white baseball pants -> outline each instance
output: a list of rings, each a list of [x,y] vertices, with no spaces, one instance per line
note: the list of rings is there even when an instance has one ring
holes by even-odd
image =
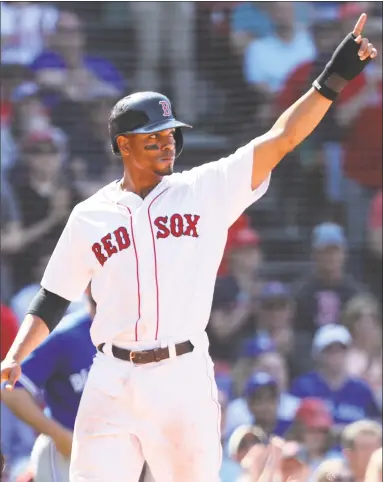
[[[205,350],[195,348],[193,352],[156,363],[138,366],[101,353],[97,354],[82,397],[75,426],[70,473],[70,482],[137,482],[145,459],[156,482],[219,482],[219,471],[221,463],[220,424],[220,409],[217,399],[217,390],[214,378],[213,363]]]

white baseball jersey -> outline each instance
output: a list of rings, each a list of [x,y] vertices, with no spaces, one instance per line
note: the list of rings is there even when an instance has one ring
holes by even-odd
[[[187,171],[164,177],[145,199],[131,192],[123,192],[118,181],[108,185],[75,207],[51,257],[41,283],[44,288],[72,302],[81,297],[88,284],[92,279],[92,294],[97,304],[97,313],[91,328],[91,336],[94,344],[113,343],[123,347],[139,342],[158,346],[166,340],[176,343],[204,333],[209,319],[216,276],[226,242],[228,229],[244,210],[266,192],[270,181],[270,176],[253,192],[251,188],[254,140],[230,156]]]

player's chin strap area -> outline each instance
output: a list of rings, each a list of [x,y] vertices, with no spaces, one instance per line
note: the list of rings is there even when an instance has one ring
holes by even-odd
[[[168,347],[137,351],[133,351],[112,345],[111,347],[111,351],[114,357],[124,361],[128,361],[137,365],[140,365],[157,362],[170,358],[170,352]],[[193,351],[194,350],[194,346],[191,341],[186,341],[175,345],[175,351],[177,357]],[[104,353],[103,349],[106,343],[101,343],[97,348],[100,352]]]

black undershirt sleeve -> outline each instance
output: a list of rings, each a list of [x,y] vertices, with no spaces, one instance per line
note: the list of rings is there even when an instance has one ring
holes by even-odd
[[[41,288],[31,302],[27,311],[27,314],[31,314],[40,317],[44,322],[51,332],[59,323],[64,315],[71,301],[69,301],[41,287]]]

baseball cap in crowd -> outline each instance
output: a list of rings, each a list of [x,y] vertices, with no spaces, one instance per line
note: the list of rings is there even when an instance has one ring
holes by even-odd
[[[315,249],[323,249],[330,246],[334,246],[345,247],[347,243],[346,242],[346,238],[342,227],[334,223],[322,223],[314,228],[312,234],[312,247]]]
[[[254,397],[259,390],[267,387],[272,389],[277,395],[278,389],[278,385],[276,380],[272,376],[265,372],[256,372],[250,376],[246,383],[245,387],[244,392],[245,397]]]
[[[328,324],[318,329],[314,337],[312,347],[312,352],[314,356],[318,355],[325,349],[329,346],[333,344],[340,344],[347,347],[351,344],[352,340],[351,334],[344,326],[340,325],[332,324]]]
[[[36,131],[31,133],[24,139],[23,144],[23,151],[31,154],[36,153],[56,153],[60,150],[51,132],[43,130],[45,131]]]
[[[234,249],[250,247],[255,247],[259,245],[261,241],[259,234],[255,230],[248,226],[244,226],[232,232],[230,237],[228,237],[228,247],[230,250]]]
[[[312,397],[307,398],[303,399],[297,411],[295,416],[295,420],[296,420],[304,425],[308,428],[324,428],[329,429],[333,424],[333,419],[329,409],[325,402],[321,399]]]
[[[11,96],[11,100],[14,102],[19,102],[26,98],[30,97],[34,97],[40,94],[40,88],[38,84],[34,82],[23,82],[23,83],[17,86],[12,92]]]
[[[260,296],[262,302],[278,299],[286,299],[286,300],[290,299],[291,295],[289,288],[284,283],[277,281],[266,282],[261,291]]]
[[[255,358],[265,353],[276,352],[276,347],[274,343],[271,338],[263,336],[255,336],[255,337],[245,340],[242,345],[241,350],[240,356],[247,358]]]
[[[228,441],[228,456],[236,461],[240,452],[242,451],[246,452],[253,446],[257,444],[266,444],[268,439],[264,431],[259,427],[251,425],[241,425],[234,430]]]

